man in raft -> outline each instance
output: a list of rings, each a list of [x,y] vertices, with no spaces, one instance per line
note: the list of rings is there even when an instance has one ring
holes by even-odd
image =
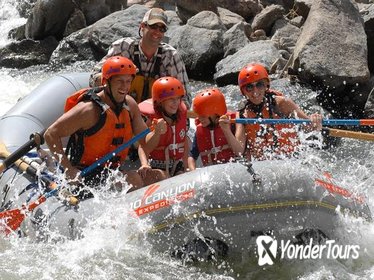
[[[80,174],[81,170],[91,165],[95,162],[114,150],[122,144],[130,140],[135,135],[147,129],[146,125],[140,113],[138,105],[134,99],[128,94],[133,80],[137,71],[135,64],[127,58],[119,56],[115,56],[106,60],[102,68],[102,88],[84,89],[79,91],[68,98],[65,107],[65,113],[48,128],[44,135],[45,141],[53,155],[65,170],[65,175],[68,179],[81,181]],[[84,178],[84,182],[92,186],[97,186],[104,184],[110,170],[118,169],[128,155],[128,148],[120,152],[109,161],[98,167]],[[141,187],[145,184],[136,169],[124,172],[127,182],[135,188]],[[62,142],[63,137],[70,137],[65,155]],[[147,144],[143,139],[139,141],[147,148]]]

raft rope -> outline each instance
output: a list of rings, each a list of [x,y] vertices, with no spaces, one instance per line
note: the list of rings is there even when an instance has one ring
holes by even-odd
[[[9,183],[5,184],[4,188],[3,189],[3,197],[1,202],[0,211],[1,212],[6,211],[4,210],[9,210],[14,201],[10,200],[9,199],[6,203],[6,197],[8,196],[10,188],[10,184],[13,183],[19,170],[19,169],[18,165],[17,167],[14,174]],[[5,171],[6,171],[12,167],[9,166],[6,170],[4,170],[0,178],[2,178],[3,174],[5,174]]]
[[[239,158],[239,159],[235,160],[240,163],[246,167],[249,174],[251,174],[252,178],[252,182],[255,187],[258,187],[262,185],[262,181],[261,176],[257,173],[255,171],[253,167],[253,163],[243,158]]]

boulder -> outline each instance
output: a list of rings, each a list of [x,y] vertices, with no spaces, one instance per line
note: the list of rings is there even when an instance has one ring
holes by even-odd
[[[51,63],[55,64],[64,63],[68,64],[80,60],[99,60],[107,53],[108,49],[113,42],[123,37],[137,37],[141,20],[142,21],[144,14],[149,10],[145,6],[135,4],[125,10],[117,11],[87,27],[71,34],[62,40],[59,45],[53,53],[51,57]]]
[[[260,40],[262,41],[251,42],[234,54],[226,57],[217,63],[216,68],[216,72],[214,75],[214,79],[216,83],[220,86],[231,84],[237,84],[237,80],[239,71],[246,65],[253,62],[258,62],[263,64],[269,70],[273,63],[277,61],[280,55],[275,43],[269,40]]]
[[[19,68],[19,69],[28,67],[33,65],[44,64],[48,64],[51,54],[56,47],[58,43],[54,37],[51,36],[39,41],[29,39],[25,39],[21,41],[14,42],[9,44],[5,47],[0,50],[0,67]]]
[[[203,11],[189,19],[186,25],[180,27],[173,32],[169,42],[173,46],[177,48],[184,62],[190,77],[204,80],[211,79],[215,70],[215,65],[223,56],[223,33],[227,30],[220,19],[215,13],[208,11]]]
[[[357,83],[366,83],[369,79],[369,71],[367,61],[367,53],[366,36],[364,31],[363,22],[358,11],[350,0],[314,0],[309,14],[295,47],[294,52],[292,69],[297,72],[300,80],[332,89],[344,89],[346,85],[354,85]]]
[[[70,0],[38,0],[32,10],[32,12],[29,17],[26,24],[25,33],[26,38],[33,39],[37,40],[45,38],[49,36],[53,36],[59,40],[63,38],[63,36],[66,24],[74,10],[75,4]]]

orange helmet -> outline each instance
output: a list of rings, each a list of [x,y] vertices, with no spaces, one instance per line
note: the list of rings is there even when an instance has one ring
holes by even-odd
[[[119,56],[112,56],[114,57],[109,57],[104,63],[102,67],[102,85],[113,76],[118,75],[126,75],[126,74],[135,76],[137,72],[137,68],[133,62],[129,59],[125,57]]]
[[[168,99],[175,97],[183,97],[185,93],[185,91],[183,86],[181,82],[177,79],[173,77],[167,76],[169,77],[163,77],[158,79],[153,83],[152,90],[152,98],[154,102],[161,102]]]
[[[219,89],[215,88],[209,88],[197,93],[193,101],[193,110],[196,114],[200,116],[204,116],[219,115],[219,116],[224,115],[227,111],[227,109],[224,95]]]
[[[264,66],[260,64],[247,64],[240,72],[238,78],[238,84],[240,88],[241,88],[246,85],[263,79],[267,79],[269,81],[268,73]]]

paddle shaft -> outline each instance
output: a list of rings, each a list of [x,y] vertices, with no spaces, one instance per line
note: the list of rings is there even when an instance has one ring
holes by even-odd
[[[237,118],[232,120],[232,122],[243,124],[311,124],[311,120],[307,119],[262,119],[242,118]],[[322,125],[338,126],[342,125],[353,126],[370,126],[374,125],[374,119],[323,119],[322,121]]]
[[[34,179],[38,179],[37,169],[30,164],[25,161],[21,159],[17,159],[13,164],[19,168],[22,171],[29,175]],[[49,186],[49,187],[52,191],[56,192],[58,187],[57,186],[53,181],[46,177],[41,176],[40,178],[45,184]],[[71,205],[75,205],[79,202],[78,199],[73,196],[69,196],[71,197],[67,197],[68,201]],[[6,157],[10,155],[10,151],[5,150],[1,152]]]
[[[45,201],[48,197],[53,195],[58,189],[56,183],[45,177],[41,177],[41,180],[48,184],[51,191],[44,195],[39,197],[36,201],[33,202],[28,205],[23,205],[20,209],[16,209],[0,212],[0,220],[4,219],[6,226],[4,230],[5,234],[9,234],[10,232],[15,230],[19,228],[23,221],[27,211],[31,211]],[[18,168],[34,178],[38,177],[37,176],[37,170],[32,166],[21,159],[17,159],[14,163]],[[75,205],[79,202],[75,197],[72,196],[68,198],[70,204]],[[10,154],[8,151],[4,152],[3,150],[5,156],[6,152]]]
[[[374,141],[374,134],[368,133],[359,132],[346,130],[342,130],[329,128],[323,128],[322,130],[326,135],[334,137],[341,137],[357,139],[361,140]]]
[[[41,132],[32,134],[29,141],[24,144],[15,151],[13,153],[9,153],[4,144],[3,143],[0,147],[0,156],[5,158],[1,164],[0,162],[0,172],[2,172],[23,156],[32,149],[43,144],[44,142],[43,133],[44,135],[44,130]]]
[[[312,122],[307,119],[255,119],[238,118],[229,120],[233,123],[250,124],[309,124]],[[343,137],[356,139],[363,140],[374,141],[374,134],[358,132],[347,130],[343,130],[335,129],[324,127],[322,132],[326,135],[334,137]],[[356,126],[358,125],[365,126],[369,126],[374,125],[374,119],[354,119],[350,120],[344,119],[326,119],[322,121],[323,125],[352,125]],[[196,118],[198,117],[196,113],[192,111],[187,111],[187,118]]]
[[[271,119],[249,118],[238,118],[229,120],[233,123],[248,124],[311,124],[311,120],[307,119]],[[374,119],[322,119],[322,125],[339,126],[339,125],[356,126],[374,126]],[[193,111],[187,111],[187,118],[196,118],[199,116]]]

